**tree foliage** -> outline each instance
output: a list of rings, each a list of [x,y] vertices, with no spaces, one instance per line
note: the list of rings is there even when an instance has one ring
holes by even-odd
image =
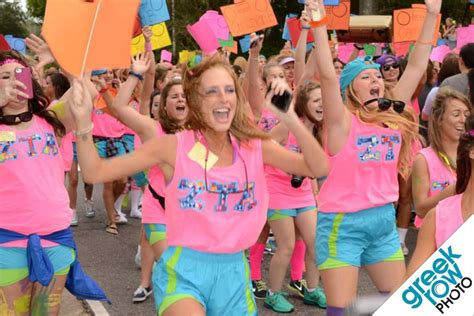
[[[24,38],[28,34],[27,30],[26,25],[27,18],[25,14],[22,10],[20,5],[16,2],[12,2],[4,0],[0,0],[0,34],[10,34],[16,37]]]
[[[45,12],[46,4],[46,0],[27,0],[27,7],[29,15],[36,18],[43,19]]]

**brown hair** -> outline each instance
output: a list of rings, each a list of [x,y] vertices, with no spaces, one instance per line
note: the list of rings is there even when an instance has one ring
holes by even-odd
[[[263,68],[262,75],[262,79],[265,84],[267,84],[267,78],[269,74],[270,69],[276,67],[280,68],[283,72],[283,68],[274,60],[270,60],[272,61],[267,62]]]
[[[28,105],[29,109],[33,114],[45,119],[53,128],[56,136],[61,137],[65,135],[66,131],[65,127],[62,123],[58,118],[55,112],[47,110],[49,103],[48,99],[39,83],[32,77],[33,98],[28,101]],[[17,63],[29,66],[26,60],[17,52],[12,50],[13,51],[0,51],[0,63],[7,59],[15,59],[19,62]],[[3,111],[0,107],[0,116],[3,115]]]
[[[362,103],[356,95],[353,86],[353,80],[346,91],[347,108],[362,122],[379,126],[384,124],[389,126],[393,124],[397,126],[400,131],[402,137],[402,141],[400,155],[398,162],[398,169],[400,174],[405,178],[407,178],[411,172],[411,168],[413,160],[412,145],[418,138],[417,130],[418,130],[417,118],[413,110],[408,103],[405,107],[404,112],[400,114],[396,112],[391,107],[389,110],[381,112],[377,111],[367,111],[362,105]],[[385,85],[385,94],[388,98],[393,97],[393,93],[389,86]]]
[[[236,137],[239,141],[247,141],[254,138],[267,139],[270,137],[256,127],[257,126],[253,120],[249,115],[247,110],[245,96],[236,76],[228,62],[220,55],[213,56],[204,58],[201,63],[191,69],[188,67],[184,74],[183,87],[189,109],[189,114],[186,128],[193,130],[198,130],[203,131],[211,127],[207,125],[202,116],[201,107],[202,96],[199,91],[203,74],[208,70],[215,68],[221,68],[227,71],[227,72],[232,79],[235,87],[237,101],[235,114],[230,127],[230,133]]]
[[[182,130],[183,130],[183,127],[179,125],[178,121],[174,119],[169,117],[166,111],[166,100],[172,87],[178,85],[183,85],[181,78],[174,78],[169,80],[161,92],[160,99],[160,103],[158,111],[158,119],[163,130],[168,134],[173,134]]]
[[[460,136],[459,144],[457,150],[457,171],[456,194],[463,193],[466,189],[471,179],[472,171],[472,162],[469,156],[469,152],[473,149],[474,145],[474,135],[470,133],[474,133],[474,115],[472,112],[468,119],[466,120],[465,125],[466,133]]]
[[[450,167],[443,157],[445,151],[442,145],[442,132],[440,128],[439,129],[441,123],[449,101],[455,99],[465,104],[468,109],[472,112],[472,106],[466,96],[462,94],[455,90],[448,87],[441,87],[438,91],[432,107],[432,113],[429,118],[428,127],[428,133],[429,141],[431,146],[437,154],[442,162],[448,167]],[[453,166],[455,162],[449,162],[450,165]]]
[[[307,105],[309,101],[309,96],[310,92],[317,89],[321,89],[320,84],[312,81],[310,81],[304,85],[300,85],[296,93],[295,104],[295,111],[299,118],[306,118],[314,124],[313,134],[321,144],[322,138],[322,121],[317,121],[312,113],[310,113]]]

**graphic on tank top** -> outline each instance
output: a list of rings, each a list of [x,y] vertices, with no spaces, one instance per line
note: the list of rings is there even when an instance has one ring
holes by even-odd
[[[370,135],[358,135],[356,138],[356,145],[364,151],[358,152],[358,155],[360,162],[378,161],[396,161],[394,149],[394,144],[401,144],[400,134],[394,132],[392,135],[383,134],[379,137],[380,136],[374,134]]]
[[[431,184],[431,190],[434,191],[442,191],[447,188],[450,184],[450,182],[448,181],[439,181],[433,180]]]
[[[15,137],[15,140],[0,140],[0,163],[4,163],[8,160],[16,160],[19,156],[23,155],[27,157],[33,158],[39,155],[56,156],[59,151],[54,133],[46,132],[42,136],[36,132],[29,136],[25,136]],[[45,141],[43,146],[38,143],[44,139]],[[12,148],[16,143],[15,149]],[[41,146],[39,151],[39,147]]]

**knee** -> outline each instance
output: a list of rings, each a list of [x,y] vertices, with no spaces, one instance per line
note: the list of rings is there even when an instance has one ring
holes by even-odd
[[[278,243],[278,240],[277,242],[277,247],[276,254],[278,254],[286,257],[291,258],[292,255],[294,250],[294,242],[292,243]]]

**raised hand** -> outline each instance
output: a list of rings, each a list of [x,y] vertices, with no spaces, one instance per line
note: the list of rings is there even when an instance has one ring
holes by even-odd
[[[251,44],[249,51],[250,54],[256,56],[258,56],[259,55],[263,45],[263,41],[264,37],[263,35],[258,35],[255,33],[250,34]]]
[[[311,20],[306,10],[303,10],[301,14],[300,20],[301,26],[302,28],[306,28],[310,27],[310,22]]]
[[[427,8],[427,12],[433,14],[438,14],[440,11],[442,3],[442,0],[425,0],[425,3]]]
[[[17,80],[12,80],[10,84],[5,85],[4,87],[0,88],[0,108],[6,106],[9,102],[14,101],[18,101],[18,97],[20,96],[26,99],[28,99],[28,95],[23,92],[17,88],[26,89],[26,86],[21,82]]]
[[[273,80],[270,87],[268,92],[265,98],[266,106],[270,109],[283,121],[287,120],[293,114],[295,114],[293,110],[294,104],[292,99],[288,109],[286,112],[284,112],[272,103],[272,98],[277,95],[282,96],[285,92],[291,95],[291,89],[285,79],[278,78]]]
[[[36,67],[42,69],[46,65],[54,62],[55,60],[51,52],[47,43],[39,37],[33,34],[29,34],[31,35],[24,40],[28,48],[35,53],[35,55],[40,59]]]
[[[88,90],[85,86],[84,79],[82,78],[74,78],[72,85],[72,92],[69,97],[68,101],[70,110],[76,122],[78,130],[83,129],[84,126],[87,127],[90,125],[91,114],[93,107],[92,99]]]
[[[142,32],[146,42],[150,42],[151,40],[151,36],[152,38],[153,34],[152,30],[150,26],[146,26],[142,28]]]
[[[139,54],[133,57],[132,58],[132,68],[131,66],[132,71],[136,73],[141,75],[145,73],[150,67],[151,64],[150,53],[147,52],[143,54]]]

